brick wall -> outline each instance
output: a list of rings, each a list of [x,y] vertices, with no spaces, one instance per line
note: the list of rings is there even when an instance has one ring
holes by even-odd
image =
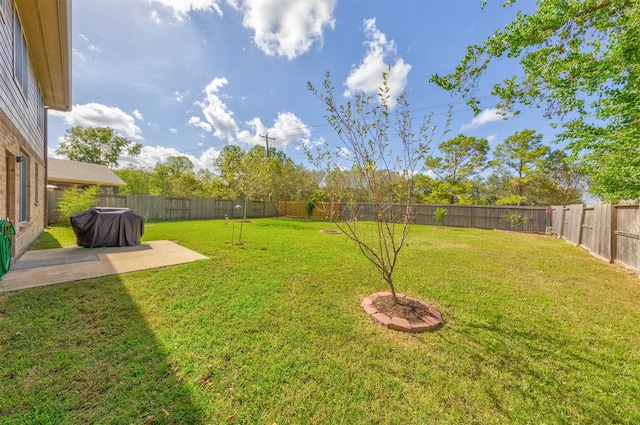
[[[44,178],[45,174],[43,153],[35,152],[8,118],[4,112],[0,111],[0,169],[0,219],[8,218],[15,223],[16,235],[14,241],[14,256],[19,257],[26,249],[40,234],[44,227],[45,201],[45,195],[46,186]],[[29,214],[29,221],[22,223],[18,222],[19,215],[20,189],[20,167],[14,158],[21,153],[28,157],[28,188],[29,198],[28,202]]]

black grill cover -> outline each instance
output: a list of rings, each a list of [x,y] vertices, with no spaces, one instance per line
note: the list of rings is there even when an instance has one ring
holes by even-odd
[[[72,227],[77,239],[77,244],[88,248],[122,246],[131,246],[138,245],[144,232],[143,218],[134,212],[126,208],[116,208],[94,207],[70,218]]]

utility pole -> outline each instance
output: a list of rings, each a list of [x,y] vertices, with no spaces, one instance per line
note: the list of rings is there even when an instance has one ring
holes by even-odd
[[[268,131],[265,135],[261,135],[258,137],[261,137],[265,139],[266,145],[266,156],[268,159],[269,155],[269,141],[272,140],[276,140],[276,138],[274,137],[268,137]]]

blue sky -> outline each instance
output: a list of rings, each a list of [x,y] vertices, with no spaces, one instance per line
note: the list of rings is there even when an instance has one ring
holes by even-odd
[[[504,9],[491,0],[483,11],[480,0],[79,0],[72,1],[72,112],[49,112],[49,144],[52,157],[65,130],[73,126],[110,126],[129,139],[144,145],[140,157],[122,159],[121,166],[150,167],[172,155],[187,155],[197,167],[213,169],[213,160],[227,143],[248,148],[266,143],[260,135],[275,137],[271,144],[299,163],[307,161],[299,143],[337,142],[325,119],[323,104],[306,89],[307,80],[320,87],[326,70],[331,72],[337,96],[345,102],[353,92],[375,90],[379,85],[382,71],[391,66],[391,89],[407,93],[416,123],[431,110],[439,125],[451,103],[455,114],[447,138],[460,133],[489,139],[493,147],[515,132],[529,127],[543,134],[545,143],[551,144],[555,132],[542,117],[540,110],[526,110],[516,118],[504,120],[494,113],[495,98],[489,96],[491,78],[511,76],[517,64],[506,59],[497,63],[478,96],[486,96],[482,112],[477,118],[463,102],[428,81],[433,73],[450,73],[462,58],[468,45],[482,42],[488,35],[513,19],[518,9],[531,13],[535,8],[534,0],[524,0]]]

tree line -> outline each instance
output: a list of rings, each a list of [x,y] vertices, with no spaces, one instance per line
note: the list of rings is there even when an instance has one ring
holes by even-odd
[[[488,140],[460,134],[439,144],[436,151],[426,157],[413,177],[413,201],[420,203],[447,204],[548,205],[581,203],[588,182],[580,164],[570,161],[564,150],[554,150],[542,143],[542,136],[533,130],[525,129],[508,137],[496,147],[490,157]],[[357,170],[336,167],[329,173],[313,170],[295,162],[282,151],[270,147],[269,156],[263,147],[258,146],[245,150],[236,145],[227,145],[213,162],[210,169],[195,170],[193,162],[187,156],[172,156],[150,168],[132,166],[113,170],[127,184],[119,190],[124,194],[146,194],[162,196],[199,197],[285,201],[314,201],[369,202],[368,195],[359,189]],[[68,131],[57,153],[71,159],[117,167],[119,157],[125,153],[135,157],[140,151],[139,146],[118,135],[111,128],[92,128],[74,127]],[[397,202],[403,202],[407,192],[395,189],[402,186],[402,175],[387,171],[391,175],[382,180],[390,192],[396,192]]]

